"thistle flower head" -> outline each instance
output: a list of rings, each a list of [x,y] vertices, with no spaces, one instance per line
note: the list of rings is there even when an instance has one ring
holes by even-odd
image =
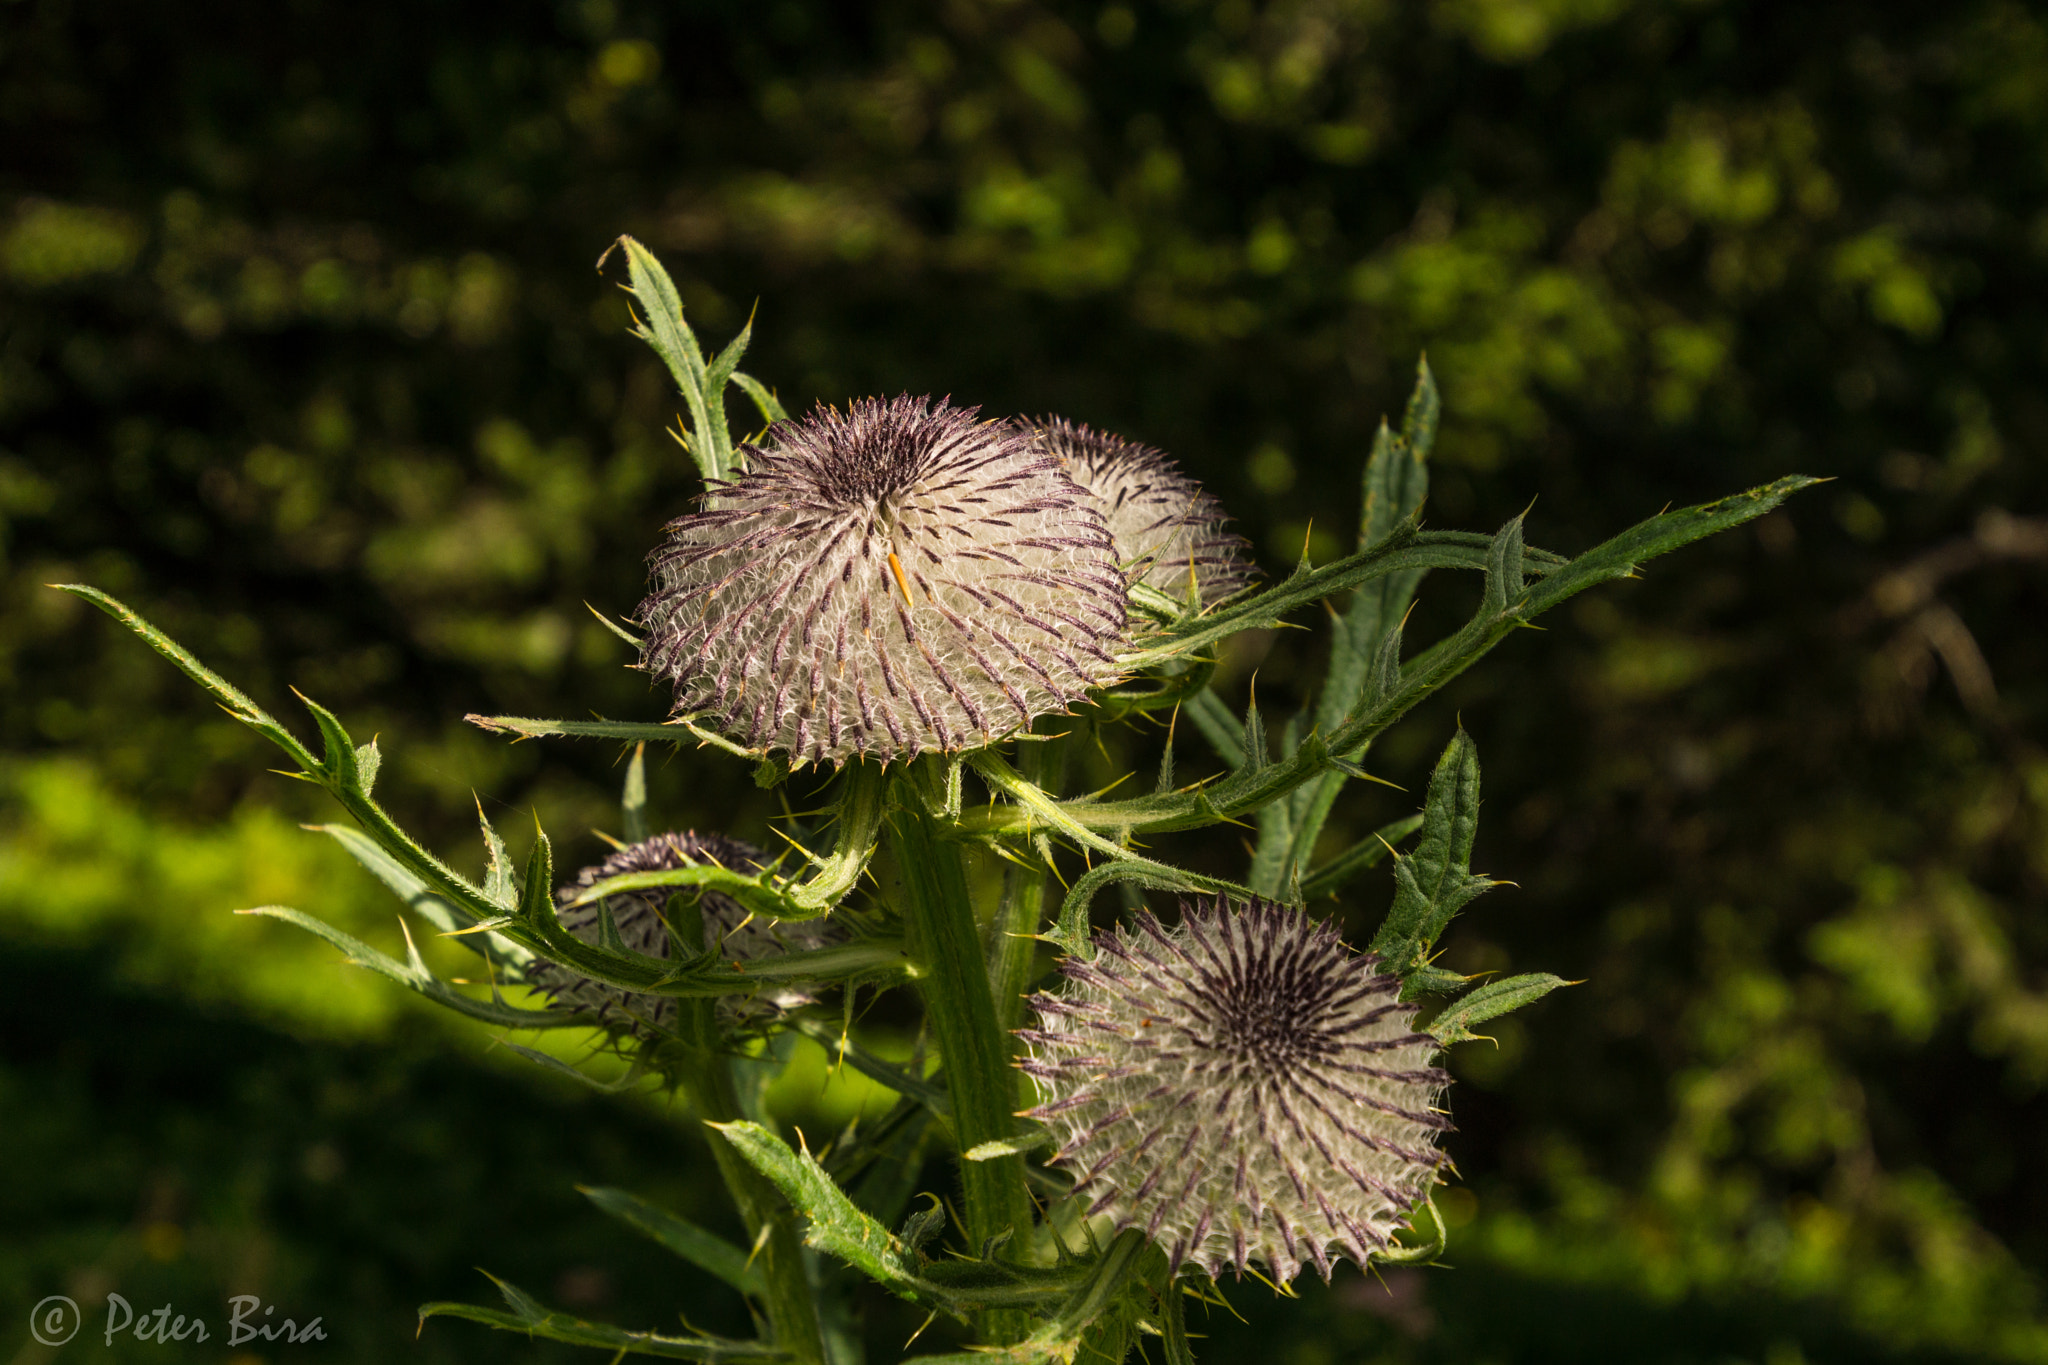
[[[762,851],[747,843],[717,835],[684,831],[665,833],[618,850],[598,864],[585,867],[556,890],[559,920],[570,933],[591,944],[601,943],[601,904],[608,909],[623,944],[633,951],[663,960],[672,957],[672,941],[662,914],[673,889],[658,888],[609,896],[602,901],[572,906],[571,902],[598,882],[621,875],[712,864],[747,873],[768,861]],[[724,957],[741,960],[776,953],[826,947],[843,938],[843,932],[826,919],[784,923],[753,917],[732,898],[711,890],[699,900],[706,946],[716,946]],[[627,1020],[641,1032],[674,1030],[679,1000],[670,996],[645,995],[587,978],[560,964],[539,960],[529,969],[531,980],[564,1008],[591,1009],[601,1021]],[[752,997],[723,996],[719,1006],[728,1023],[806,1002],[800,993],[768,991]]]
[[[975,410],[908,396],[815,410],[799,421],[778,423],[761,447],[748,447],[745,473],[704,496],[700,510],[669,523],[666,542],[651,558],[655,587],[638,612],[648,631],[641,666],[675,684],[677,713],[705,715],[751,745],[781,749],[798,763],[865,755],[886,759],[987,744],[1118,676],[1113,656],[1125,628],[1125,590],[1104,520],[1058,464],[1012,425],[976,421]]]
[[[1042,1102],[1033,1112],[1063,1139],[1056,1157],[1119,1229],[1136,1226],[1165,1249],[1175,1266],[1196,1265],[1211,1274],[1260,1262],[1284,1285],[1310,1262],[1328,1279],[1336,1255],[1361,1263],[1386,1246],[1448,1159],[1434,1144],[1449,1124],[1434,1105],[1449,1077],[1431,1064],[1437,1043],[1413,1027],[1414,1007],[1399,1002],[1399,979],[1380,972],[1377,957],[1351,952],[1333,929],[1292,908],[1261,901],[1236,909],[1219,898],[1183,905],[1182,924],[1170,931],[1142,912],[1134,928],[1096,934],[1094,959],[1066,961],[1067,991],[1033,997],[1040,1027],[1020,1032],[1031,1055],[1021,1066],[1037,1080]]]
[[[1234,594],[1254,581],[1257,573],[1247,557],[1247,542],[1227,530],[1228,519],[1219,503],[1160,450],[1057,417],[1031,424],[1041,449],[1057,458],[1076,483],[1089,492],[1107,521],[1120,561],[1132,583],[1140,583],[1187,602],[1212,603]]]

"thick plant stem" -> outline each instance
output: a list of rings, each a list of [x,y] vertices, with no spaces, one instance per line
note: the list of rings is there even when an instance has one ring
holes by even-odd
[[[1042,926],[1047,868],[1034,858],[1029,866],[1010,864],[1003,873],[1001,905],[994,923],[988,957],[989,976],[998,1021],[1005,1032],[1016,1027],[1022,1018],[1023,1000],[1036,953],[1036,937]]]
[[[893,855],[904,891],[903,904],[910,948],[922,974],[919,981],[931,1030],[942,1055],[958,1145],[962,1151],[1012,1135],[1015,1087],[1008,1034],[1000,1025],[957,844],[941,842],[917,792],[906,787],[889,822]],[[1007,1156],[985,1161],[961,1162],[969,1243],[975,1248],[1011,1229],[1026,1235],[1032,1224],[1021,1156]]]
[[[1161,1293],[1161,1328],[1167,1365],[1192,1365],[1193,1359],[1186,1331],[1184,1292],[1179,1284],[1170,1278]]]
[[[804,1266],[802,1241],[795,1216],[774,1186],[737,1155],[722,1138],[713,1136],[710,1141],[720,1173],[745,1225],[758,1240],[764,1227],[770,1231],[759,1256],[767,1286],[767,1317],[776,1345],[806,1365],[825,1360],[816,1311]],[[723,1096],[706,1094],[717,1087],[688,1083],[692,1106],[709,1121],[728,1122],[744,1119],[728,1070],[719,1064],[715,1069],[723,1074]]]
[[[708,1137],[719,1172],[749,1234],[758,1241],[767,1231],[757,1259],[766,1283],[767,1317],[775,1344],[802,1365],[822,1365],[826,1358],[816,1307],[805,1268],[802,1241],[795,1213],[772,1183],[742,1158],[723,1138],[713,1133]],[[719,1050],[713,999],[701,998],[680,1002],[690,1056],[679,1072],[685,1095],[699,1119],[708,1123],[727,1123],[746,1119],[729,1063]]]
[[[989,953],[989,973],[997,1017],[1005,1032],[1018,1026],[1022,1018],[1024,992],[1028,986],[1037,948],[1037,936],[1043,926],[1045,889],[1050,869],[1039,853],[1049,853],[1049,845],[1023,853],[1024,862],[1005,865],[1001,903],[992,931]],[[1017,766],[1021,776],[1057,799],[1062,793],[1066,755],[1064,738],[1019,744]]]

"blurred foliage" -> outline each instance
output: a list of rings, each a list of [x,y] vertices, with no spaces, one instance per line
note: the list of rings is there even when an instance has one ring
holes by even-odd
[[[381,793],[451,851],[473,846],[472,790],[507,830],[527,807],[570,830],[613,820],[611,753],[497,741],[456,727],[461,712],[656,717],[662,708],[583,604],[625,613],[642,592],[641,556],[694,489],[667,383],[590,262],[622,230],[664,254],[700,327],[723,338],[760,302],[751,368],[796,405],[901,389],[1103,424],[1173,451],[1238,513],[1271,566],[1335,552],[1369,434],[1426,347],[1447,396],[1431,522],[1486,529],[1540,496],[1531,539],[1570,552],[1604,528],[1796,469],[1839,479],[1738,542],[1711,543],[1523,639],[1384,747],[1375,764],[1414,788],[1458,711],[1490,758],[1479,865],[1523,889],[1447,951],[1459,970],[1551,969],[1589,982],[1454,1055],[1457,1159],[1476,1196],[1454,1246],[1474,1283],[1509,1274],[1611,1325],[1640,1359],[1864,1359],[1871,1337],[1979,1358],[2048,1360],[2048,758],[2047,526],[2048,21],[2022,4],[1768,6],[1731,0],[1228,0],[1150,5],[760,3],[222,7],[203,43],[174,10],[109,0],[18,0],[0,7],[0,786],[0,932],[9,944],[92,941],[126,976],[308,1031],[374,1029],[402,1008],[227,909],[274,898],[388,927],[364,881],[287,822],[316,815],[256,746],[157,661],[40,583],[84,578],[122,595],[286,716],[288,682],[387,740]],[[1297,1316],[1256,1313],[1262,1349],[1307,1363],[1336,1348],[1536,1360],[1540,1348],[1452,1314],[1489,1304],[1433,1274],[1390,1294],[1352,1278]],[[682,755],[652,775],[663,814],[758,835],[773,805],[714,756]],[[1284,639],[1228,668],[1279,714],[1303,659]],[[465,1179],[457,1158],[406,1206],[420,1235],[456,1235]],[[1410,807],[1387,791],[1339,808],[1333,845]],[[1682,1330],[1693,1304],[1755,1328]],[[110,1109],[98,1095],[62,1110],[82,1131]],[[561,1196],[522,1174],[519,1200]]]
[[[707,1153],[659,1115],[601,1103],[587,1092],[545,1092],[406,1042],[308,1047],[276,1031],[139,996],[108,982],[84,953],[17,949],[8,960],[20,974],[0,1013],[0,1098],[11,1118],[0,1133],[0,1155],[11,1174],[0,1204],[10,1234],[0,1246],[0,1302],[7,1306],[10,1359],[252,1360],[227,1348],[228,1297],[248,1293],[302,1324],[320,1316],[326,1341],[271,1349],[353,1361],[474,1361],[474,1343],[460,1330],[431,1326],[413,1342],[421,1294],[489,1291],[471,1266],[481,1246],[513,1280],[651,1321],[672,1312],[672,1268],[578,1196],[574,1184],[627,1183],[650,1198],[683,1207],[717,1201]],[[105,1339],[107,1293],[119,1293],[139,1315],[167,1303],[208,1323],[208,1344]],[[54,1292],[70,1295],[83,1309],[80,1337],[62,1352],[40,1352],[21,1329],[29,1305]],[[747,1328],[740,1297],[719,1287],[692,1295],[691,1313],[733,1331]],[[495,1347],[494,1360],[563,1362],[579,1358],[573,1350],[511,1340]],[[409,1214],[427,1189],[437,1206],[431,1219]],[[83,1007],[90,1015],[53,1028],[52,1016]]]

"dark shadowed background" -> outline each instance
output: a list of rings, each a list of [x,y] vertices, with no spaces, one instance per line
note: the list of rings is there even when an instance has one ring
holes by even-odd
[[[1375,750],[1373,766],[1409,792],[1355,786],[1332,843],[1404,813],[1458,716],[1478,739],[1488,794],[1475,865],[1518,884],[1478,903],[1448,943],[1447,965],[1585,979],[1453,1054],[1453,1268],[1307,1286],[1293,1305],[1248,1282],[1206,1323],[1211,1361],[2048,1361],[2048,392],[2048,20],[2027,5],[1639,0],[1293,0],[1094,6],[1037,1],[513,4],[0,0],[0,1256],[0,1360],[219,1360],[228,1294],[325,1321],[324,1344],[245,1346],[237,1360],[559,1360],[569,1353],[441,1321],[412,1343],[418,1301],[491,1296],[478,1264],[593,1317],[743,1330],[738,1304],[596,1214],[572,1187],[616,1183],[717,1220],[706,1155],[685,1117],[564,1085],[240,906],[290,902],[396,950],[395,906],[303,820],[334,818],[180,676],[49,581],[88,580],[127,599],[287,718],[294,685],[383,742],[385,800],[450,855],[480,865],[472,795],[515,840],[536,811],[577,861],[616,823],[613,749],[508,743],[461,725],[464,711],[659,718],[664,706],[585,607],[630,612],[658,529],[696,490],[667,379],[594,262],[620,231],[655,247],[711,340],[756,317],[748,368],[797,406],[902,390],[1101,424],[1168,449],[1224,498],[1271,572],[1349,544],[1364,451],[1426,349],[1445,393],[1429,522],[1485,532],[1533,502],[1531,541],[1571,553],[1652,512],[1798,471],[1835,479],[1749,529],[1691,548],[1523,633]],[[656,814],[764,839],[774,799],[710,752],[656,765]],[[1283,715],[1317,636],[1296,633],[1234,653],[1221,686]],[[107,1292],[212,1318],[212,1346],[103,1345]],[[836,1125],[863,1101],[812,1066],[784,1086],[781,1113]],[[28,1340],[27,1306],[61,1292],[86,1304],[86,1331],[59,1353]],[[1410,640],[1459,619],[1474,585],[1430,582]],[[891,1360],[917,1322],[875,1302],[873,1356]],[[1161,853],[1241,875],[1237,849],[1163,840]],[[1367,930],[1387,891],[1368,880],[1338,912]]]

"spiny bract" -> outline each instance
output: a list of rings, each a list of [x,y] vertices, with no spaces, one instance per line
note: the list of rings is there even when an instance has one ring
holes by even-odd
[[[570,933],[591,944],[601,943],[600,902],[571,905],[580,895],[603,880],[631,873],[661,871],[711,864],[748,874],[767,862],[766,854],[748,843],[718,835],[684,831],[664,833],[615,851],[599,864],[585,867],[556,890],[559,920]],[[750,918],[744,907],[726,895],[710,890],[699,901],[706,944],[717,947],[725,958],[743,960],[769,954],[826,947],[845,938],[843,932],[827,919],[785,922]],[[563,965],[538,959],[528,970],[529,980],[565,1008],[591,1009],[602,1023],[625,1020],[635,1032],[674,1031],[678,1004],[676,997],[641,994],[588,978]],[[622,943],[629,949],[654,958],[672,958],[671,939],[661,913],[673,893],[690,889],[678,887],[619,893],[604,898]],[[753,997],[731,995],[720,998],[720,1010],[729,1022],[806,1002],[801,993],[770,990]]]
[[[1414,1007],[1399,1002],[1399,978],[1380,972],[1377,957],[1351,951],[1332,928],[1295,909],[1260,900],[1237,909],[1220,898],[1183,904],[1182,924],[1167,931],[1148,912],[1136,915],[1136,928],[1097,932],[1093,959],[1065,961],[1066,992],[1033,997],[1041,1027],[1020,1032],[1032,1055],[1020,1065],[1037,1080],[1042,1102],[1033,1112],[1062,1138],[1056,1157],[1118,1228],[1140,1227],[1179,1267],[1192,1264],[1211,1274],[1258,1261],[1283,1285],[1310,1262],[1328,1279],[1335,1254],[1360,1263],[1387,1246],[1448,1159],[1434,1144],[1448,1122],[1434,1105],[1449,1077],[1430,1064],[1438,1044],[1413,1028]]]
[[[1228,519],[1219,503],[1163,453],[1151,447],[1060,418],[1046,418],[1030,423],[1042,449],[1053,455],[1080,486],[1091,494],[1106,520],[1128,579],[1182,600],[1211,604],[1236,593],[1253,582],[1257,573],[1247,557],[1248,543],[1227,530]]]
[[[638,612],[648,630],[641,666],[675,684],[677,713],[705,715],[752,746],[784,750],[797,762],[897,756],[986,745],[1118,676],[1114,658],[1126,625],[1125,590],[1105,521],[1059,465],[1013,425],[976,421],[975,411],[906,396],[814,410],[800,421],[777,423],[761,447],[745,447],[746,472],[705,495],[701,510],[669,523],[667,542],[651,558],[656,586]]]

